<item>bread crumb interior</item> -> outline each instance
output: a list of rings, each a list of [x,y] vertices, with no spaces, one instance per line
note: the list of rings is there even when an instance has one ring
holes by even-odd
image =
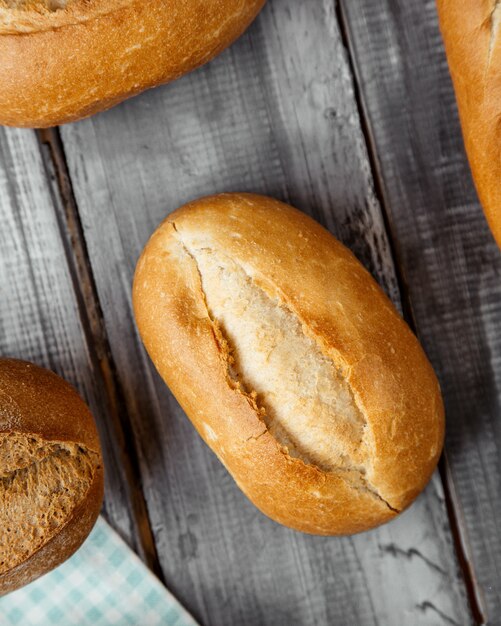
[[[206,248],[194,249],[189,245],[189,251],[197,263],[210,316],[217,325],[227,343],[231,362],[230,375],[247,393],[255,396],[257,405],[264,409],[262,418],[271,434],[291,455],[324,470],[353,470],[365,474],[366,451],[363,440],[366,421],[356,404],[350,387],[334,362],[322,352],[317,342],[306,334],[299,319],[285,304],[266,292],[234,261],[218,251]]]
[[[98,454],[74,443],[48,442],[37,436],[18,433],[0,434],[0,575],[20,564],[49,541],[68,520],[76,506],[84,499],[92,483],[99,461]]]

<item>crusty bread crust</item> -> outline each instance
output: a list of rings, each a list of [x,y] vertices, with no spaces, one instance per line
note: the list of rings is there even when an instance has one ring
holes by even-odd
[[[95,477],[85,498],[73,511],[71,516],[63,527],[45,544],[33,554],[29,558],[0,576],[0,596],[11,592],[35,580],[41,576],[53,570],[74,554],[83,543],[91,531],[97,519],[102,505],[104,476],[103,467],[99,466],[96,471]]]
[[[252,502],[273,519],[298,530],[325,535],[361,532],[389,520],[410,504],[427,483],[437,463],[443,443],[444,413],[438,382],[418,342],[377,284],[349,251],[317,223],[295,209],[272,199],[248,194],[225,194],[198,200],[172,213],[150,239],[137,265],[133,291],[134,310],[139,331],[154,364],[205,441],[211,447]],[[268,431],[254,399],[228,377],[228,356],[216,322],[210,318],[198,265],[182,242],[198,238],[201,246],[224,252],[257,279],[273,286],[282,302],[295,314],[326,356],[338,364],[367,423],[363,444],[370,453],[370,462],[358,484],[342,471],[326,471],[291,455]]]
[[[0,359],[0,433],[21,433],[38,436],[50,442],[68,442],[80,445],[101,457],[101,449],[94,420],[88,408],[72,386],[55,374],[33,364],[12,359]],[[104,478],[103,467],[101,462],[96,467],[92,482],[85,497],[75,508],[64,524],[52,538],[26,560],[0,576],[0,595],[10,592],[36,579],[69,558],[83,542],[93,527],[102,506]]]
[[[441,29],[443,36],[450,70],[456,94],[465,144],[476,187],[488,221],[497,243],[501,248],[501,2],[497,0],[437,0]]]
[[[140,0],[78,0],[55,12],[39,8],[11,10],[0,0],[0,124],[29,127],[47,127],[83,118],[108,108],[148,88],[174,80],[210,60],[235,40],[253,20],[266,0],[159,0],[153,3]]]

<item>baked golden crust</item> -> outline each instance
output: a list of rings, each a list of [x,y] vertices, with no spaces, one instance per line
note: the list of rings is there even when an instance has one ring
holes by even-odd
[[[0,435],[13,433],[45,439],[48,443],[63,442],[80,446],[91,453],[97,460],[92,480],[84,499],[78,503],[64,523],[52,537],[24,561],[0,575],[0,596],[32,581],[54,568],[70,557],[83,542],[91,530],[99,514],[103,500],[104,476],[99,439],[94,420],[87,406],[73,388],[56,374],[30,363],[13,359],[0,359]]]
[[[427,483],[437,463],[443,442],[444,428],[443,408],[438,382],[418,342],[374,280],[349,251],[318,224],[297,210],[272,199],[248,194],[225,194],[198,200],[172,213],[150,239],[137,266],[133,291],[133,303],[138,328],[154,364],[208,445],[212,448],[253,503],[273,519],[297,529],[315,534],[342,534],[362,531],[387,521],[411,503]],[[199,268],[185,242],[197,240],[200,246],[222,251],[252,273],[253,281],[272,284],[278,296],[343,374],[366,421],[363,444],[370,453],[365,472],[354,479],[355,471],[327,471],[292,455],[271,435],[252,396],[233,383],[228,374],[228,356],[217,325],[209,314]]]
[[[456,94],[465,145],[478,194],[496,241],[501,247],[501,42],[501,3],[497,0],[437,0],[441,29],[443,36],[450,70]]]
[[[0,6],[0,124],[30,127],[47,127],[83,118],[105,109],[148,88],[174,80],[210,60],[236,39],[257,15],[266,0],[161,0],[151,3],[140,0],[76,0],[65,8],[54,11],[38,8],[19,10]]]

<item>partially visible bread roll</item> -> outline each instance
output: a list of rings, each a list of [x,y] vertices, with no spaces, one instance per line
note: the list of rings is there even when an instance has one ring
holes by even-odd
[[[219,457],[251,501],[274,520],[304,532],[328,535],[360,532],[388,521],[409,505],[425,486],[435,467],[443,445],[444,413],[438,382],[421,346],[382,291],[353,255],[321,226],[299,211],[269,198],[246,194],[226,194],[198,200],[172,213],[151,238],[138,263],[133,286],[133,304],[138,327],[150,357],[203,438]]]
[[[501,21],[501,2],[494,0],[437,0],[441,30],[443,34],[448,61],[457,99],[465,145],[478,194],[494,237],[501,248]]]
[[[74,553],[90,532],[100,511],[103,495],[103,469],[99,440],[93,418],[84,402],[70,385],[53,373],[26,362],[9,359],[0,359],[0,595],[19,588],[51,570]]]
[[[106,109],[146,89],[175,79],[210,60],[236,39],[257,15],[266,0],[158,0],[154,2],[141,0],[0,0],[0,124],[15,126],[45,127],[76,120]]]

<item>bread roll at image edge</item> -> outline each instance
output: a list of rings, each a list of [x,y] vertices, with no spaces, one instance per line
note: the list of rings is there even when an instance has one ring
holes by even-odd
[[[133,305],[138,328],[152,361],[198,431],[233,476],[240,488],[262,512],[284,525],[312,534],[335,535],[364,531],[392,519],[413,501],[429,480],[440,455],[444,434],[444,411],[437,378],[417,340],[378,285],[349,250],[309,216],[270,198],[248,194],[223,194],[195,201],[171,213],[149,240],[138,263],[133,286]]]
[[[94,420],[87,406],[70,384],[52,372],[30,363],[13,359],[0,358],[0,479],[3,495],[8,497],[10,481],[16,481],[17,499],[21,487],[28,490],[29,499],[16,500],[18,506],[23,506],[24,518],[14,519],[11,511],[9,523],[0,528],[1,549],[0,558],[0,596],[27,584],[61,564],[77,550],[89,534],[98,516],[102,505],[104,476],[100,444]],[[57,483],[58,491],[45,496],[45,507],[40,511],[36,488],[37,483],[48,489],[51,480]],[[83,492],[81,499],[75,501],[76,482],[69,482],[71,471],[80,473],[80,468],[86,472],[80,479],[79,489]],[[33,515],[44,520],[45,526],[34,530],[32,519],[24,519]],[[9,554],[19,543],[27,552],[20,561],[21,554]],[[14,566],[6,569],[5,564],[9,557],[14,560]],[[18,448],[13,447],[12,438],[18,442]],[[72,466],[67,460],[72,454]],[[51,452],[43,453],[43,446]]]
[[[500,150],[501,132],[501,5],[497,2],[480,2],[476,0],[464,0],[453,2],[437,0],[440,26],[444,41],[449,67],[455,90],[465,146],[478,195],[497,245],[501,248],[501,154]]]
[[[156,2],[137,0],[69,0],[58,2],[59,8],[51,9],[56,3],[45,0],[0,0],[0,124],[21,127],[48,127],[80,119],[106,109],[144,90],[173,80],[209,61],[240,36],[256,16],[266,0],[160,0]]]

